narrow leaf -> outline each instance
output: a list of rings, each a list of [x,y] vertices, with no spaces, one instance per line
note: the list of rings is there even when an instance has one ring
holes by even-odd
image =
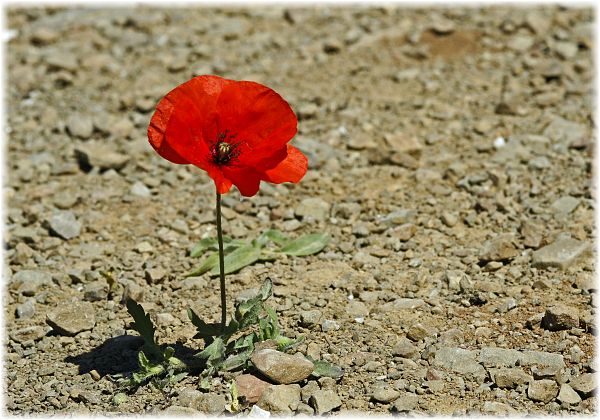
[[[271,279],[267,277],[265,281],[261,286],[258,294],[261,298],[262,302],[266,300],[271,296],[272,292],[272,281]]]
[[[210,238],[204,238],[194,245],[190,251],[190,256],[194,258],[200,256],[207,250],[213,248],[217,246],[217,239],[212,237]]]
[[[197,276],[201,275],[215,267],[219,268],[218,267],[219,260],[219,256],[217,252],[215,252],[210,255],[202,262],[200,266],[191,272],[185,274],[185,277]]]
[[[323,233],[316,233],[302,236],[287,243],[279,250],[286,254],[294,256],[304,256],[317,253],[323,249],[328,243],[330,239],[328,235]]]
[[[225,257],[224,261],[225,269],[225,274],[229,274],[237,271],[244,267],[257,261],[260,256],[260,249],[250,245],[246,245],[236,249]],[[217,265],[210,270],[211,275],[219,275],[220,267]]]
[[[313,361],[314,365],[314,369],[312,373],[313,376],[322,377],[330,377],[336,379],[342,378],[344,371],[341,367],[337,366],[325,361],[321,360]]]
[[[212,343],[195,356],[199,358],[204,359],[211,361],[216,360],[222,360],[224,356],[225,347],[223,341],[220,337],[217,337]]]
[[[280,231],[276,229],[271,229],[264,232],[257,238],[257,242],[261,247],[265,245],[270,240],[276,244],[280,246],[287,242],[288,238]]]

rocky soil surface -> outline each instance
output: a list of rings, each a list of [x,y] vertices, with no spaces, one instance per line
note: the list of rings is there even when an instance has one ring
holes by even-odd
[[[275,282],[272,301],[287,336],[306,336],[298,352],[337,364],[346,371],[342,379],[321,378],[280,385],[251,371],[236,379],[247,400],[241,412],[263,409],[275,414],[371,413],[464,414],[592,414],[595,409],[594,317],[598,301],[594,279],[594,199],[592,195],[593,106],[593,13],[590,8],[510,7],[427,9],[393,7],[341,8],[327,7],[287,8],[283,6],[241,9],[179,8],[13,8],[7,10],[7,134],[5,179],[4,290],[6,402],[8,413],[222,413],[230,400],[228,376],[216,377],[210,392],[200,391],[194,375],[163,391],[147,385],[131,395],[119,395],[110,375],[133,371],[140,342],[122,301],[125,295],[140,301],[156,322],[159,343],[176,345],[177,354],[194,353],[203,347],[185,313],[190,304],[203,319],[219,320],[218,282],[208,276],[183,278],[199,261],[189,257],[189,248],[202,237],[214,236],[214,186],[205,173],[195,167],[170,165],[147,144],[146,129],[156,102],[169,90],[197,74],[211,74],[266,83],[287,99],[299,117],[299,132],[293,143],[309,156],[310,170],[300,185],[264,185],[257,196],[243,200],[235,190],[224,198],[225,233],[237,238],[253,238],[270,227],[292,235],[327,231],[333,240],[320,255],[255,264],[227,277],[229,302],[255,288],[268,276]],[[118,284],[111,291],[103,272],[112,272]]]

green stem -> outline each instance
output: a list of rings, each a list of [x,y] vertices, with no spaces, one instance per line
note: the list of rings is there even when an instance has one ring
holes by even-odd
[[[216,197],[216,213],[217,231],[219,250],[220,281],[221,307],[222,312],[221,321],[221,333],[225,332],[226,322],[226,304],[225,281],[224,256],[223,242],[221,220],[221,195],[217,190]]]

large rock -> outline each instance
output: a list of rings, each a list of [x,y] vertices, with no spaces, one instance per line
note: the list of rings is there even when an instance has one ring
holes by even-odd
[[[443,347],[437,351],[434,360],[434,365],[439,366],[469,378],[475,379],[478,383],[482,383],[485,379],[487,375],[483,366],[476,361],[474,352],[458,348]]]
[[[556,267],[562,269],[566,269],[583,256],[590,252],[590,247],[588,243],[570,238],[561,238],[553,243],[533,252],[532,257],[532,266],[538,268]]]
[[[577,404],[582,401],[581,397],[577,394],[569,384],[565,383],[561,385],[559,393],[557,399],[561,402],[566,404],[573,405]]]
[[[57,211],[46,221],[50,232],[66,240],[68,240],[79,236],[81,229],[81,223],[76,219],[74,214],[70,211]]]
[[[541,322],[542,327],[551,331],[556,331],[574,328],[579,328],[579,315],[577,309],[560,304],[554,306],[547,308],[544,317]]]
[[[45,272],[34,270],[21,270],[12,276],[10,284],[10,289],[15,290],[25,296],[34,296],[41,287],[52,285],[52,278],[50,274]]]
[[[315,368],[312,362],[300,355],[291,355],[270,349],[255,351],[251,356],[251,360],[257,370],[270,379],[279,384],[289,384],[301,381],[309,376]]]
[[[579,376],[569,381],[569,385],[576,391],[581,395],[586,398],[592,395],[596,388],[596,384],[594,376],[592,373],[587,373]]]
[[[91,330],[95,324],[95,310],[92,304],[88,302],[69,302],[59,305],[58,307],[47,313],[46,322],[56,331],[62,335],[73,336],[82,331]]]
[[[481,349],[478,360],[486,367],[511,367],[515,366],[520,356],[520,352],[516,350],[493,347],[486,347]]]
[[[552,367],[558,370],[565,368],[564,360],[562,355],[553,353],[537,351],[522,351],[519,360],[519,364],[522,366],[534,366],[532,365]]]
[[[419,401],[419,397],[415,394],[407,392],[403,393],[396,399],[391,408],[392,411],[401,412],[405,412],[413,410],[417,407]]]
[[[552,380],[544,379],[545,380],[533,381],[528,385],[527,395],[531,400],[536,401],[547,403],[553,400],[557,395],[559,390],[558,386],[556,382]]]
[[[259,407],[274,414],[291,415],[297,408],[300,402],[300,386],[297,384],[292,384],[290,385],[272,385],[265,390],[257,403]]]
[[[500,388],[504,388],[513,389],[520,385],[531,382],[533,379],[530,375],[526,374],[522,369],[518,368],[510,368],[508,369],[499,369],[495,371],[493,376],[495,384]]]
[[[259,400],[263,393],[268,387],[272,385],[270,383],[260,379],[253,375],[247,374],[243,374],[236,377],[236,384],[239,396],[244,397],[247,402],[251,403],[255,403]]]

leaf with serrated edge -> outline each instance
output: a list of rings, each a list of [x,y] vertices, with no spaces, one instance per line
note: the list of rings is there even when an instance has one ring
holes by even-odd
[[[226,275],[237,271],[244,267],[257,261],[260,257],[260,249],[250,245],[246,245],[236,249],[224,258],[224,269]],[[213,275],[219,275],[220,271],[220,267],[217,265],[211,269],[210,274]]]
[[[217,335],[220,331],[220,324],[212,323],[209,324],[200,319],[192,309],[193,308],[188,308],[187,312],[189,318],[192,323],[197,329],[197,336],[200,338],[209,338]]]
[[[260,288],[258,294],[261,298],[262,302],[266,300],[271,296],[272,292],[272,282],[270,278],[267,278]]]
[[[328,243],[330,239],[328,235],[323,233],[316,233],[302,236],[287,243],[280,249],[280,252],[294,256],[305,256],[314,254],[320,252]]]
[[[131,299],[127,299],[126,306],[129,314],[133,317],[134,321],[133,327],[140,335],[144,339],[145,347],[152,355],[161,356],[160,350],[154,339],[155,329],[149,315],[146,314],[142,306]]]
[[[196,357],[203,359],[212,360],[218,360],[223,358],[225,349],[223,341],[220,337],[216,337],[212,343],[200,352],[196,354]]]

